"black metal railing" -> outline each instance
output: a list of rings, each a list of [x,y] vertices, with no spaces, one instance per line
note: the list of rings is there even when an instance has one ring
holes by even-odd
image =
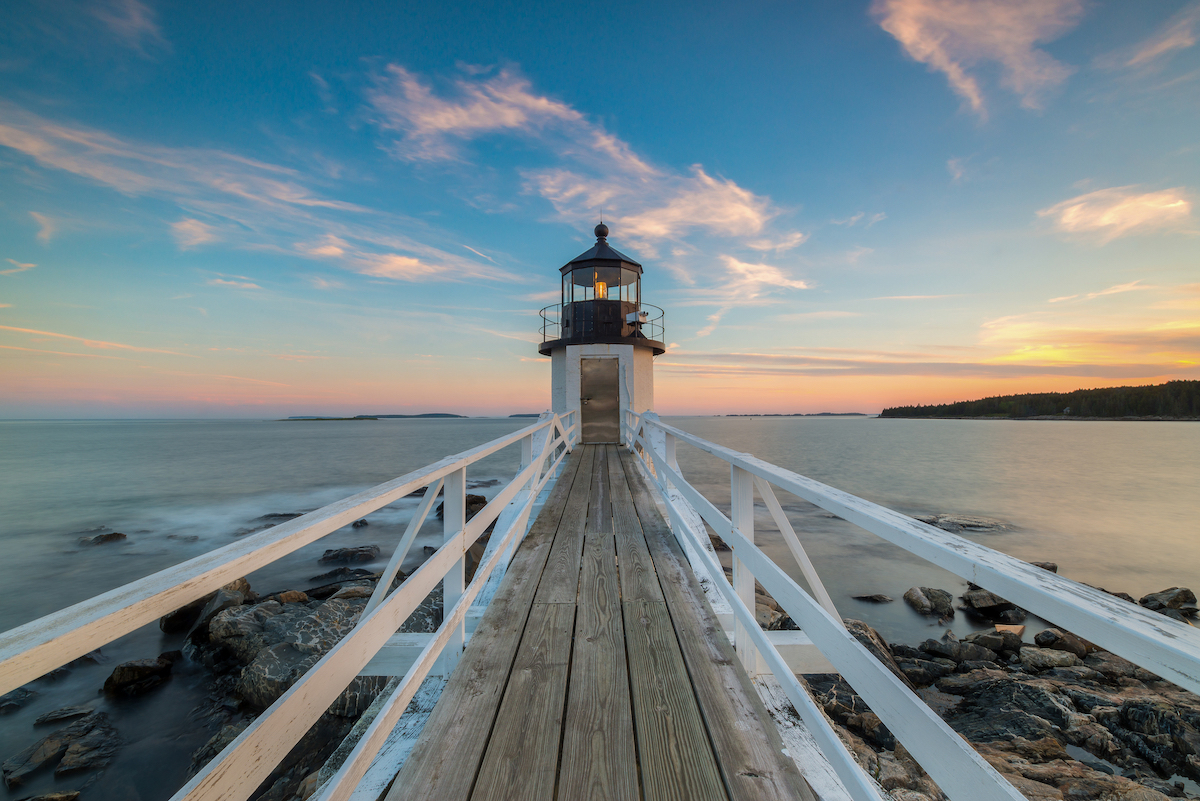
[[[602,334],[601,324],[594,315],[581,313],[595,301],[583,301],[570,304],[577,312],[564,329],[563,304],[552,304],[541,309],[543,343],[551,341],[564,340],[568,341],[586,339]],[[664,342],[665,332],[664,325],[665,311],[659,307],[643,303],[639,308],[641,313],[646,314],[646,320],[640,319],[633,323],[621,321],[622,336]]]

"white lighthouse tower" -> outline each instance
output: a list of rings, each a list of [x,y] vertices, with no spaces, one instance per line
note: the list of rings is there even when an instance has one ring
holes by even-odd
[[[578,410],[583,443],[621,443],[621,421],[627,410],[640,413],[654,408],[653,357],[665,352],[662,309],[642,303],[640,281],[643,270],[640,264],[607,244],[608,227],[602,223],[595,227],[596,245],[562,267],[562,303],[543,309],[543,341],[538,350],[552,359],[552,408],[557,414]]]

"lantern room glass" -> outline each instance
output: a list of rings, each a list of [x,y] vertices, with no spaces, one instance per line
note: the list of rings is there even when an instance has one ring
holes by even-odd
[[[640,275],[636,271],[618,267],[588,267],[573,270],[563,275],[562,300],[563,304],[593,300],[614,300],[640,305]]]

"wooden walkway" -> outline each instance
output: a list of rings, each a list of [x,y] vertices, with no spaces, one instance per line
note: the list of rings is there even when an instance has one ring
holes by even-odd
[[[782,742],[627,451],[616,446],[589,445],[576,448],[544,507],[518,551],[411,754],[388,793],[387,801],[418,799],[647,799],[815,799],[813,793],[783,750]]]

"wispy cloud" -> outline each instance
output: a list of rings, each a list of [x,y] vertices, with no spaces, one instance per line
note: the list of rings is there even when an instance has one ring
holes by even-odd
[[[677,240],[694,232],[740,239],[751,249],[782,251],[804,242],[805,234],[792,231],[771,232],[767,227],[780,213],[767,198],[761,197],[732,180],[711,174],[701,165],[692,165],[687,173],[659,167],[638,155],[629,145],[567,103],[541,94],[513,69],[471,68],[437,92],[430,82],[400,66],[390,65],[366,94],[379,126],[402,135],[391,144],[398,158],[421,162],[470,161],[469,143],[485,137],[504,136],[522,138],[558,162],[552,166],[520,170],[525,190],[548,200],[562,218],[576,225],[595,221],[601,211],[622,239],[636,241],[647,247],[666,240]]]
[[[242,289],[261,289],[261,286],[248,280],[230,280],[218,278],[208,279],[206,283],[213,286],[226,287]]]
[[[858,317],[862,316],[862,313],[836,310],[818,311],[794,313],[779,315],[774,318],[778,321],[785,322],[800,322],[814,320],[836,319]]]
[[[157,13],[147,5],[139,0],[103,0],[90,6],[89,11],[95,17],[124,45],[146,58],[151,58],[155,52],[170,51],[170,45],[163,35],[157,19]]]
[[[1048,301],[1050,303],[1058,303],[1076,299],[1091,300],[1100,297],[1134,291],[1156,289],[1154,286],[1142,284],[1140,280],[1136,280],[1125,284],[1115,285],[1102,290],[1082,295],[1078,294],[1053,298]]]
[[[0,270],[0,275],[12,275],[36,268],[38,264],[32,263],[22,263],[10,258],[5,260],[13,265],[13,268],[4,270]]]
[[[910,295],[884,296],[871,298],[871,300],[924,300],[957,297],[961,297],[961,295],[953,294],[940,294],[936,295]]]
[[[1065,233],[1095,235],[1102,244],[1123,236],[1166,230],[1186,230],[1191,220],[1191,202],[1183,187],[1142,193],[1137,186],[1125,186],[1094,191],[1061,202],[1037,212],[1039,217],[1049,220],[1058,231]]]
[[[62,356],[80,358],[105,359],[112,359],[125,360],[125,357],[121,357],[109,355],[82,353],[64,352],[49,350],[29,348],[17,346],[0,345],[0,349],[37,353],[48,355]],[[7,304],[0,304],[0,307],[7,307]]]
[[[338,281],[318,276],[310,276],[306,278],[313,287],[322,290],[340,289],[344,288],[344,284]]]
[[[213,227],[198,220],[190,218],[185,218],[171,224],[171,232],[181,249],[186,249],[207,243],[217,241],[218,237]]]
[[[1082,0],[874,0],[870,10],[881,26],[901,43],[909,56],[946,76],[952,89],[981,117],[987,117],[986,101],[973,69],[986,62],[1000,66],[1002,84],[1019,96],[1023,107],[1040,108],[1042,94],[1061,83],[1073,72],[1035,45],[1055,39],[1075,26],[1085,9]]]
[[[886,219],[887,215],[881,212],[870,215],[867,215],[863,212],[858,212],[850,217],[830,220],[832,224],[840,226],[853,227],[859,223],[865,221],[865,227],[870,227],[876,223]]]
[[[187,356],[191,355],[168,350],[142,347],[119,343],[93,339],[60,333],[17,327],[0,325],[0,330],[22,333],[44,337],[58,338],[82,343],[86,346],[97,349],[116,349],[136,352],[166,354],[180,356]]]
[[[1126,67],[1142,67],[1152,64],[1173,51],[1190,48],[1197,43],[1196,29],[1200,24],[1200,2],[1194,2],[1179,11],[1153,35],[1139,44],[1125,62]]]
[[[39,226],[39,231],[36,238],[44,244],[49,243],[57,231],[57,226],[54,220],[43,214],[36,212],[30,212],[30,215]],[[1,139],[0,144],[4,144]]]
[[[498,268],[465,259],[450,259],[444,254],[431,250],[414,255],[392,252],[381,252],[330,233],[311,241],[299,242],[294,245],[295,252],[308,257],[331,260],[358,273],[377,277],[409,281],[436,280],[457,280],[473,277],[503,280],[513,277]]]
[[[957,183],[962,181],[966,174],[966,160],[962,158],[954,157],[947,160],[946,165],[953,181]]]
[[[43,167],[62,170],[106,186],[127,195],[164,198],[216,220],[231,220],[233,224],[219,230],[206,223],[189,223],[190,216],[172,226],[172,233],[196,245],[203,236],[219,237],[234,246],[328,257],[344,268],[381,276],[446,280],[477,276],[513,281],[514,276],[495,268],[486,271],[478,262],[400,233],[405,226],[429,236],[429,225],[327,197],[308,185],[313,179],[297,170],[218,150],[164,147],[117,137],[101,131],[51,121],[0,100],[0,145],[21,152]],[[360,258],[339,262],[326,254],[295,249],[296,239],[316,237],[315,231],[355,245],[344,252]],[[43,226],[39,238],[47,242],[56,229],[53,220],[35,212],[31,216]],[[402,259],[415,260],[431,269],[416,268]]]

